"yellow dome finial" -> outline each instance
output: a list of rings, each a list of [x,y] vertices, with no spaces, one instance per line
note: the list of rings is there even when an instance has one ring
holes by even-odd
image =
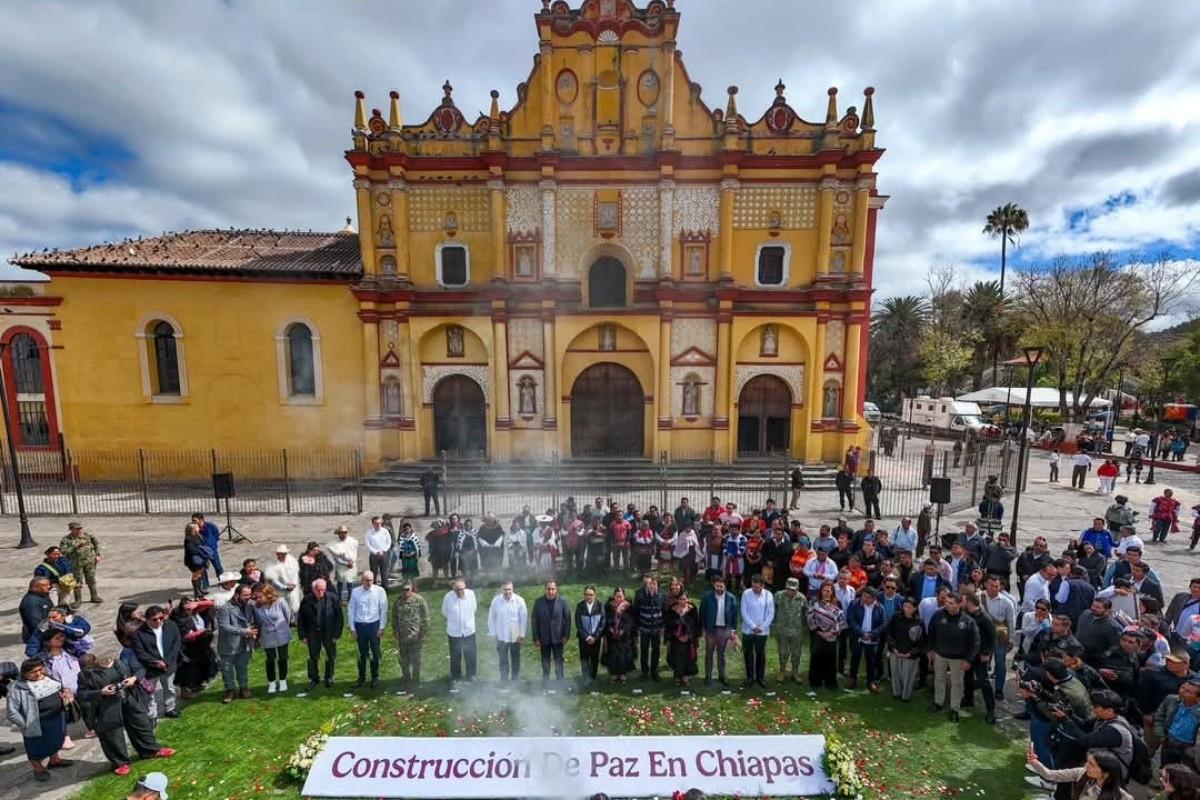
[[[739,90],[737,85],[727,87],[728,96],[727,107],[725,113],[725,125],[727,129],[736,129],[738,113],[736,99]]]
[[[365,94],[360,90],[356,90],[354,94],[356,99],[353,125],[355,130],[365,130],[367,127],[367,114],[365,102]]]
[[[862,131],[871,131],[875,130],[875,120],[873,104],[873,95],[875,91],[874,87],[865,87],[864,92],[865,98],[861,123]]]
[[[402,126],[402,121],[398,102],[399,96],[397,91],[393,90],[389,92],[390,101],[389,118],[389,128],[393,130],[399,130]]]

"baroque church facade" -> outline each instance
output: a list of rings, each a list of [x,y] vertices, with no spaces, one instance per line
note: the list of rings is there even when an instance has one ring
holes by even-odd
[[[546,0],[535,18],[539,48],[527,79],[507,99],[493,90],[489,112],[472,120],[460,110],[448,80],[439,106],[423,120],[405,124],[396,91],[376,110],[357,92],[348,162],[356,198],[357,227],[330,234],[253,230],[201,231],[17,257],[13,263],[51,275],[31,296],[7,296],[0,334],[17,444],[31,451],[65,441],[76,448],[361,448],[368,466],[448,455],[484,455],[494,461],[599,456],[716,456],[719,460],[784,451],[806,463],[830,462],[867,435],[862,409],[877,214],[887,198],[877,192],[873,91],[840,112],[837,89],[827,90],[823,121],[807,122],[792,108],[784,84],[744,93],[731,86],[715,108],[705,103],[675,44],[680,15],[671,1],[585,0],[580,7]]]

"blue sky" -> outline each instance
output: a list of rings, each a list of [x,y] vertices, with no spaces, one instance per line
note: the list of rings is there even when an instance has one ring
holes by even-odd
[[[874,85],[879,145],[888,150],[878,166],[880,191],[891,195],[877,237],[876,272],[879,297],[921,290],[930,266],[955,265],[964,281],[995,276],[999,245],[981,233],[987,211],[1009,201],[1025,206],[1033,223],[1009,261],[1017,267],[1104,249],[1135,261],[1167,252],[1179,260],[1200,259],[1200,45],[1195,4],[1162,4],[1151,16],[1134,3],[1096,0],[1083,13],[1075,3],[910,0],[872,7],[868,15],[852,4],[798,4],[791,0],[762,0],[742,5],[677,0],[683,19],[678,43],[690,73],[711,105],[723,104],[725,86],[738,84],[741,113],[754,117],[767,107],[782,76],[790,103],[807,119],[822,117],[826,86],[838,85],[842,105],[861,104],[862,87]],[[345,161],[354,89],[366,90],[369,104],[383,106],[388,89],[397,89],[406,120],[422,119],[438,102],[448,77],[467,116],[487,107],[492,87],[509,106],[537,48],[533,20],[540,0],[326,3],[197,0],[186,4],[96,2],[83,5],[52,0],[37,4],[0,4],[0,255],[204,226],[284,227],[335,230],[355,206]]]

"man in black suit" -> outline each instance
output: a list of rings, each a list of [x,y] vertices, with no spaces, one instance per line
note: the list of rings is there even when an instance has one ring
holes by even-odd
[[[313,580],[310,593],[305,595],[301,602],[298,614],[297,629],[298,638],[308,647],[308,691],[312,691],[317,685],[320,678],[318,667],[321,651],[325,650],[324,683],[327,688],[333,687],[334,664],[336,659],[337,642],[343,632],[344,620],[341,604],[335,596],[329,593],[324,579]]]
[[[22,623],[21,642],[26,644],[42,622],[46,619],[53,604],[49,597],[51,586],[49,579],[44,577],[34,577],[29,583],[27,592],[19,603],[19,615]]]
[[[155,719],[164,716],[172,718],[178,717],[176,690],[173,681],[181,649],[182,637],[176,624],[167,618],[167,612],[163,607],[155,605],[146,609],[144,622],[135,632],[132,638],[132,650],[145,671],[146,678],[155,684],[149,711],[150,718]]]

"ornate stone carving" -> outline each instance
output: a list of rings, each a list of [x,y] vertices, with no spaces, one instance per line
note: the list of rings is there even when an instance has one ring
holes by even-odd
[[[456,213],[459,231],[484,232],[490,230],[490,212],[487,189],[483,187],[413,187],[409,189],[410,199],[410,229],[415,232],[444,231],[447,211]]]
[[[844,322],[840,320],[831,320],[826,325],[826,333],[825,337],[826,351],[823,357],[827,358],[830,355],[836,355],[839,361],[844,363],[843,353],[844,347],[845,329]]]
[[[684,232],[710,231],[715,235],[719,229],[719,193],[716,187],[685,187],[674,190],[674,217],[673,232],[677,234]]]
[[[540,192],[537,188],[523,186],[506,189],[506,225],[509,233],[518,234],[529,234],[542,229],[542,212]]]
[[[778,212],[782,229],[807,229],[815,227],[817,218],[818,192],[814,185],[796,185],[792,186],[744,186],[735,194],[734,209],[734,227],[738,229],[765,229],[770,227],[771,212]]]
[[[433,392],[435,387],[440,380],[451,375],[463,375],[475,381],[480,385],[486,403],[491,403],[490,373],[492,369],[486,365],[422,365],[422,402],[428,404],[433,402]]]
[[[558,191],[554,209],[554,221],[557,241],[553,251],[557,260],[559,274],[576,275],[581,260],[596,240],[593,223],[594,205],[594,190],[590,188],[566,188]]]
[[[671,357],[676,358],[693,347],[712,356],[716,356],[717,344],[717,321],[712,318],[685,317],[676,319],[672,322],[671,337]]]
[[[699,401],[699,414],[694,416],[708,417],[713,415],[715,388],[715,367],[695,366],[671,367],[671,413],[672,417],[693,416],[684,412],[684,386],[689,376],[697,376],[700,381],[698,403]]]
[[[508,325],[508,348],[509,356],[514,359],[523,353],[528,352],[540,360],[544,360],[543,341],[543,324],[539,318],[510,318]]]
[[[660,221],[659,225],[660,241],[659,270],[662,275],[670,276],[672,269],[672,256],[674,240],[673,234],[674,208],[674,181],[664,181],[660,186]]]
[[[739,397],[747,382],[758,375],[771,375],[784,381],[789,387],[792,393],[792,404],[803,403],[804,397],[804,365],[788,365],[753,364],[736,366],[735,397]]]
[[[637,276],[643,278],[651,278],[656,276],[661,252],[659,238],[660,214],[660,203],[659,192],[654,188],[642,187],[622,191],[623,242],[635,259]]]
[[[538,420],[537,424],[540,428],[540,417],[545,407],[544,390],[544,377],[542,371],[524,370],[512,370],[509,374],[509,389],[512,400],[512,416],[517,417],[532,417]],[[522,405],[523,396],[522,392],[523,388],[525,393],[524,399],[528,401],[531,390],[527,387],[532,383],[532,399],[535,405],[534,413],[529,413]],[[521,381],[525,381],[524,387]]]
[[[543,181],[540,186],[541,194],[542,226],[542,245],[543,249],[542,268],[544,274],[549,275],[558,273],[560,260],[556,251],[558,194],[553,181]]]

